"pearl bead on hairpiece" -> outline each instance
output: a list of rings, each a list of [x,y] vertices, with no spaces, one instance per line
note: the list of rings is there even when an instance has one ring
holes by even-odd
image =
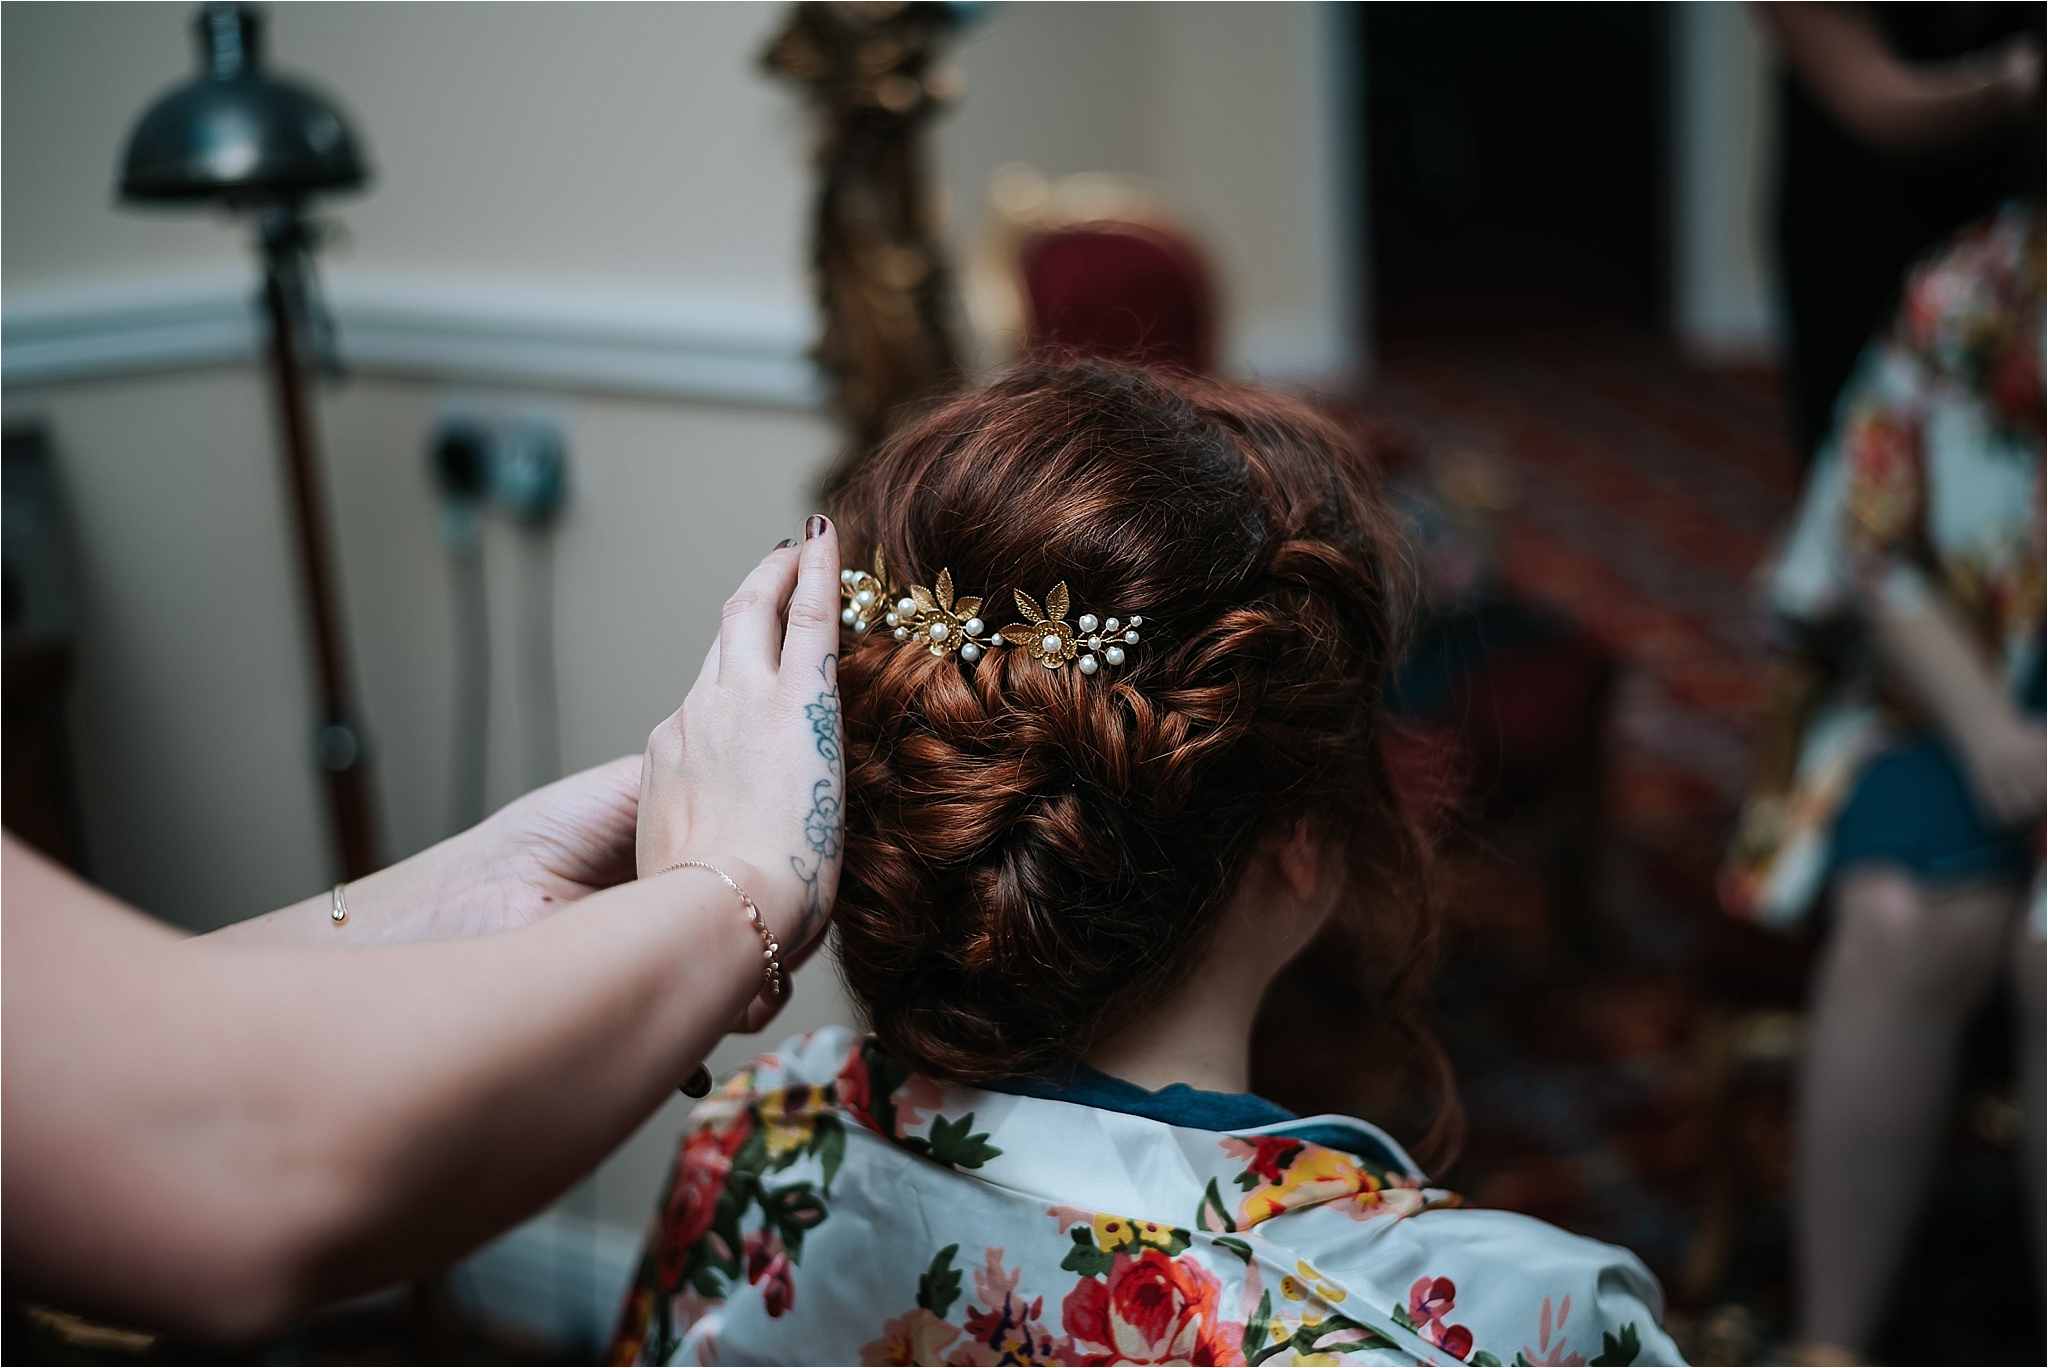
[[[936,658],[955,654],[972,664],[986,653],[1007,646],[1020,649],[1049,669],[1061,669],[1071,661],[1083,675],[1094,675],[1104,666],[1124,665],[1128,647],[1138,645],[1143,617],[1098,619],[1094,614],[1082,614],[1072,625],[1066,620],[1070,606],[1066,583],[1057,584],[1046,597],[1043,608],[1022,590],[1012,589],[1013,601],[1022,620],[991,634],[980,616],[983,601],[977,597],[955,597],[950,569],[942,569],[933,587],[914,585],[902,590],[890,589],[883,555],[878,547],[871,572],[849,568],[841,570],[842,624],[861,637],[886,629],[897,643],[920,645]]]

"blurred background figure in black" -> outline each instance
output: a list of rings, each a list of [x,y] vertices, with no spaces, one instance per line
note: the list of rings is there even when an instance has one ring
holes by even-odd
[[[1375,327],[1382,344],[1396,344],[1414,332],[1496,328],[1511,315],[1527,326],[1533,314],[1602,312],[1656,328],[1665,323],[1667,282],[1668,64],[1672,17],[1657,5],[1375,5],[1365,6],[1366,119]]]

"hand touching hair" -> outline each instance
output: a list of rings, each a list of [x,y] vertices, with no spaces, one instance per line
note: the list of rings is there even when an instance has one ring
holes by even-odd
[[[1262,835],[1307,817],[1348,857],[1347,921],[1364,985],[1401,1012],[1419,983],[1427,937],[1419,856],[1379,753],[1382,683],[1393,657],[1408,579],[1401,541],[1370,461],[1346,433],[1300,401],[1248,386],[1089,362],[1031,368],[949,402],[897,434],[846,485],[836,510],[851,565],[880,549],[896,577],[929,586],[944,568],[961,591],[1007,605],[1013,587],[1036,596],[1064,581],[1078,611],[1142,613],[1143,643],[1117,671],[1050,670],[1022,650],[992,651],[972,665],[876,634],[843,633],[840,671],[848,748],[847,862],[836,915],[845,981],[886,1048],[926,1074],[960,1083],[1043,1071],[1073,1060],[1159,1000],[1192,967]]]

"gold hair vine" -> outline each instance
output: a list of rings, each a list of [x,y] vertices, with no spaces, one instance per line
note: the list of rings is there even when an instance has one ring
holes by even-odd
[[[1073,625],[1066,621],[1070,597],[1063,581],[1046,596],[1044,608],[1021,590],[1012,590],[1014,604],[1023,619],[991,635],[979,615],[983,601],[977,597],[955,598],[950,569],[942,569],[933,588],[915,585],[899,591],[889,589],[883,554],[876,550],[872,571],[842,569],[842,623],[861,636],[883,624],[898,643],[916,643],[941,659],[957,652],[962,660],[973,664],[987,651],[1008,645],[1022,650],[1048,668],[1057,670],[1072,661],[1084,675],[1093,675],[1105,664],[1118,667],[1126,661],[1126,647],[1138,644],[1143,618],[1134,614],[1126,625],[1114,616],[1100,621],[1092,614],[1082,614]]]

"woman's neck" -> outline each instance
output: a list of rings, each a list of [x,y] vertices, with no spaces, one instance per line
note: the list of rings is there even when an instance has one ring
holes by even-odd
[[[1152,1012],[1110,1038],[1088,1056],[1085,1062],[1102,1072],[1153,1091],[1177,1082],[1200,1090],[1232,1094],[1249,1092],[1249,1038],[1258,1007],[1271,975],[1247,975],[1237,966],[1223,963],[1213,952],[1173,997]]]
[[[1104,1041],[1084,1061],[1104,1073],[1153,1091],[1177,1082],[1205,1091],[1236,1094],[1250,1091],[1250,1037],[1262,998],[1276,974],[1311,940],[1333,908],[1341,875],[1299,828],[1283,845],[1260,853],[1241,882],[1203,959],[1157,1008]]]

